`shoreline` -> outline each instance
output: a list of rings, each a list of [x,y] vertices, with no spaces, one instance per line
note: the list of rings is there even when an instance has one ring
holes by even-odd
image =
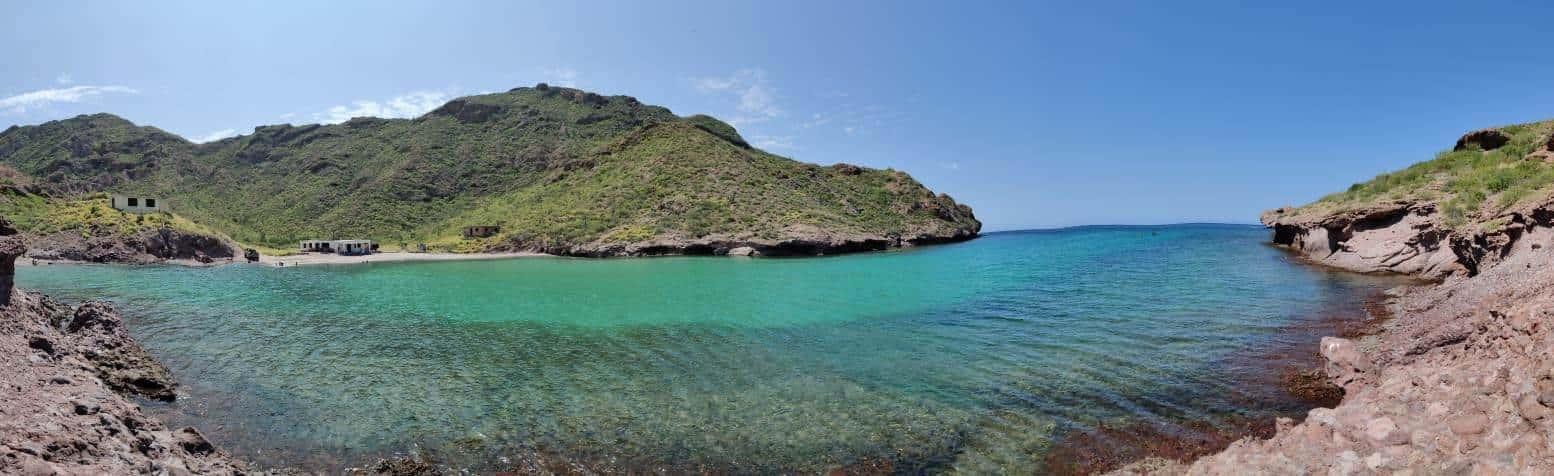
[[[708,256],[732,257],[815,258],[883,252],[963,243],[984,236],[980,233],[946,238],[925,238],[892,245],[885,240],[846,241],[834,243],[797,240],[774,244],[764,243],[714,241],[702,243],[666,245],[654,242],[639,243],[597,249],[573,247],[544,250],[487,251],[467,253],[451,252],[411,252],[405,251],[379,252],[367,255],[344,255],[310,252],[282,255],[261,254],[258,262],[250,263],[240,255],[243,247],[234,244],[231,250],[235,256],[210,259],[207,263],[193,258],[163,258],[143,254],[144,259],[131,260],[111,259],[102,261],[58,258],[35,258],[26,254],[16,261],[16,266],[24,267],[68,264],[171,265],[197,268],[244,264],[255,264],[273,267],[361,264],[398,262],[459,261],[491,260],[541,257],[599,259]],[[29,254],[39,250],[28,249]]]
[[[206,262],[186,258],[166,259],[149,263],[94,262],[77,260],[21,258],[16,261],[16,267],[42,267],[56,265],[124,265],[128,266],[167,265],[194,268],[203,268],[238,265],[253,265],[273,267],[287,267],[329,265],[349,265],[379,263],[496,260],[530,258],[556,258],[560,256],[533,252],[470,253],[429,252],[425,253],[397,252],[384,252],[368,255],[352,256],[318,253],[279,256],[263,255],[257,263],[250,263],[243,259],[222,259]]]
[[[262,255],[256,264],[273,267],[287,267],[329,265],[347,265],[381,263],[449,261],[468,261],[558,257],[550,254],[531,252],[475,253],[428,252],[424,253],[400,252],[381,252],[368,255],[350,256],[325,253],[309,253],[281,256]],[[238,260],[233,264],[250,264],[243,260]],[[198,264],[204,266],[208,264]]]
[[[1473,469],[1494,472],[1540,472],[1554,469],[1554,424],[1554,367],[1543,353],[1554,346],[1554,334],[1544,322],[1554,311],[1554,236],[1542,230],[1504,244],[1505,252],[1490,266],[1477,267],[1475,275],[1458,274],[1439,281],[1402,282],[1419,276],[1396,272],[1399,284],[1386,289],[1381,299],[1365,299],[1361,318],[1315,318],[1279,333],[1320,333],[1318,346],[1281,346],[1246,358],[1308,350],[1322,370],[1313,381],[1343,390],[1337,405],[1318,404],[1300,414],[1247,423],[1235,420],[1186,422],[1181,429],[1204,431],[1198,435],[1182,435],[1147,427],[1102,428],[1104,438],[1120,436],[1140,441],[1142,447],[1186,451],[1172,460],[1172,454],[1149,455],[1112,470],[1110,474],[1243,474],[1249,472],[1364,473],[1409,470],[1425,473]],[[274,257],[273,267],[385,262],[502,259],[552,256],[539,253],[399,253],[360,256],[302,255]],[[1301,265],[1344,270],[1308,257],[1305,250],[1286,246]],[[1235,427],[1224,433],[1212,433],[1220,423]],[[197,266],[226,265],[225,260]],[[1358,275],[1377,274],[1349,270]]]
[[[1275,427],[1275,416],[1293,415],[1306,410],[1281,410],[1252,419],[1230,415],[1193,420],[1175,420],[1146,425],[1101,425],[1087,444],[1085,435],[1074,435],[1078,453],[1071,451],[1065,456],[1081,456],[1105,464],[1084,473],[1110,470],[1141,457],[1161,455],[1190,458],[1221,451],[1231,443],[1248,435],[1263,438],[1270,436]],[[271,267],[285,261],[287,267],[338,264],[346,265],[378,262],[498,259],[551,256],[537,253],[496,253],[474,254],[438,253],[406,253],[400,252],[358,256],[342,256],[331,254],[292,255],[273,257],[274,263],[260,263]],[[1376,316],[1342,312],[1367,306],[1363,299],[1339,299],[1322,314],[1325,318],[1303,319],[1277,331],[1278,335],[1301,334],[1300,341],[1310,340],[1304,345],[1280,344],[1274,352],[1296,352],[1310,347],[1320,335],[1307,340],[1305,335],[1314,332],[1344,334],[1338,329],[1348,324],[1366,324]],[[1250,379],[1237,378],[1238,386],[1266,385],[1280,377],[1269,372],[1262,372]],[[152,411],[147,413],[169,424],[202,426],[199,419],[169,419]],[[1276,360],[1299,360],[1303,370],[1310,367],[1306,363],[1319,363],[1320,357],[1313,355],[1290,359],[1280,355]],[[1241,364],[1269,353],[1258,349],[1232,358]],[[189,259],[189,263],[166,262],[174,265],[215,266],[231,264],[223,260],[212,263],[199,263]],[[1289,395],[1261,390],[1255,392],[1271,400],[1288,399]],[[1310,266],[1330,272],[1338,272],[1332,268],[1301,260],[1289,264]],[[334,461],[335,469],[348,468],[349,460]],[[1068,445],[1062,439],[1054,442],[1054,449]],[[567,459],[557,453],[540,459]],[[264,465],[260,460],[244,460],[249,465]],[[368,458],[393,458],[392,454],[379,454]],[[1046,469],[1053,470],[1052,460],[1048,458]],[[316,258],[303,263],[297,258]],[[425,461],[438,461],[434,454]],[[247,263],[239,258],[236,263]],[[1271,367],[1280,363],[1270,362]]]
[[[1203,475],[1263,473],[1322,474],[1554,474],[1554,361],[1548,352],[1554,344],[1554,256],[1554,203],[1546,203],[1510,216],[1511,227],[1462,233],[1441,226],[1433,204],[1402,204],[1386,207],[1387,220],[1375,220],[1376,210],[1291,219],[1280,210],[1263,216],[1274,243],[1298,254],[1311,263],[1365,274],[1392,273],[1433,281],[1387,294],[1384,320],[1321,339],[1318,346],[1327,383],[1341,388],[1344,396],[1334,408],[1316,407],[1300,418],[1278,418],[1270,438],[1242,438],[1223,450],[1188,462],[1155,457],[1137,461],[1109,474],[1180,474]]]
[[[1280,326],[1266,346],[1238,350],[1215,362],[1224,369],[1222,377],[1235,384],[1239,403],[1222,414],[1154,421],[1107,422],[1091,429],[1071,431],[1054,440],[1041,468],[1045,473],[1082,475],[1124,472],[1143,462],[1177,465],[1222,452],[1236,442],[1247,438],[1262,439],[1273,437],[1278,419],[1303,416],[1308,410],[1338,405],[1343,390],[1328,383],[1322,372],[1323,357],[1315,350],[1321,338],[1330,335],[1351,335],[1373,329],[1392,318],[1384,304],[1396,290],[1413,288],[1426,284],[1412,277],[1393,274],[1357,273],[1298,258],[1289,264],[1365,282],[1366,291],[1329,304],[1316,312]],[[1161,468],[1145,474],[1171,471]],[[1293,259],[1295,253],[1284,250]]]

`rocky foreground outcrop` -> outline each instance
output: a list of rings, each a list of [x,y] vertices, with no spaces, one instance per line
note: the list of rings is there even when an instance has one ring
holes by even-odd
[[[1303,215],[1291,209],[1273,210],[1262,216],[1276,244],[1289,247],[1316,263],[1361,272],[1394,272],[1438,279],[1439,284],[1391,290],[1389,307],[1394,318],[1374,334],[1355,339],[1323,338],[1320,349],[1328,379],[1345,390],[1338,407],[1312,409],[1301,422],[1282,418],[1272,439],[1242,439],[1219,453],[1188,464],[1156,459],[1137,463],[1116,472],[1120,474],[1554,474],[1554,231],[1554,201],[1515,210],[1473,227],[1444,228],[1433,203],[1397,202],[1326,215]]]
[[[245,462],[227,455],[193,427],[170,428],[142,411],[135,399],[174,400],[177,385],[167,370],[130,337],[118,312],[106,302],[90,301],[73,308],[35,292],[16,290],[10,294],[11,303],[0,307],[0,474],[53,475],[146,474],[169,475],[208,474],[222,475],[239,474],[289,475],[306,473],[286,468],[256,470]],[[366,467],[346,469],[346,475],[424,475],[447,474],[444,469],[413,457],[384,458]]]
[[[13,291],[10,304],[0,310],[0,408],[0,474],[232,474],[244,471],[244,465],[220,452],[194,428],[170,429],[142,412],[130,397],[171,400],[176,385],[167,371],[129,337],[118,314],[104,302],[87,302],[73,309],[36,292]]]
[[[1514,255],[1476,277],[1451,281],[1438,286],[1400,293],[1393,305],[1401,312],[1380,334],[1355,340],[1325,338],[1320,345],[1330,379],[1345,388],[1345,400],[1335,408],[1316,408],[1300,423],[1281,418],[1276,436],[1267,440],[1241,440],[1222,452],[1185,466],[1165,465],[1148,472],[1204,475],[1263,474],[1554,474],[1554,337],[1554,253],[1546,248]]]

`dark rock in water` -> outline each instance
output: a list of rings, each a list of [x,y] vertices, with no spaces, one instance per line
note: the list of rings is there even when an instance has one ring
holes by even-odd
[[[259,261],[260,255],[258,251],[252,248],[249,248],[244,251],[244,257],[247,261],[251,263]]]
[[[1281,376],[1285,389],[1298,399],[1322,407],[1329,408],[1334,407],[1341,403],[1344,393],[1342,388],[1330,382],[1328,376],[1321,370],[1309,370],[1292,371]]]
[[[101,301],[89,301],[82,304],[76,311],[67,326],[66,331],[73,333],[78,332],[87,327],[95,327],[99,330],[110,332],[120,327],[121,321],[115,310],[108,303]]]
[[[444,474],[439,468],[422,459],[413,457],[394,457],[380,460],[371,467],[369,474],[396,476],[438,476]]]
[[[1492,129],[1485,129],[1470,132],[1462,136],[1456,143],[1453,150],[1464,150],[1476,145],[1481,149],[1486,151],[1496,149],[1505,145],[1511,139],[1508,135],[1498,130]]]
[[[174,433],[174,438],[178,445],[191,454],[202,455],[209,455],[216,451],[214,446],[196,429],[192,427],[185,427]]]
[[[157,400],[170,401],[176,399],[176,384],[169,371],[132,340],[123,325],[122,319],[110,304],[102,301],[88,301],[79,306],[64,328],[67,332],[87,339],[101,348],[81,353],[96,365],[97,375],[103,382],[116,391],[134,394]]]

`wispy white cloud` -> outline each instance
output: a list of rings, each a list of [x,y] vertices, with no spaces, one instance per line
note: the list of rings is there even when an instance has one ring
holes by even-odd
[[[282,120],[289,120],[298,116],[295,112],[288,112],[280,115],[279,118]]]
[[[204,143],[211,142],[238,135],[237,131],[234,129],[223,129],[221,130],[214,131],[208,134],[190,139],[192,141],[196,143]]]
[[[732,88],[736,85],[735,80],[731,77],[708,77],[704,78],[694,78],[696,88],[704,92],[719,92],[728,90]]]
[[[943,164],[942,166],[947,169],[954,170],[960,169],[960,165],[957,161],[952,161]]]
[[[705,93],[730,95],[738,99],[735,108],[737,114],[727,122],[736,127],[765,121],[782,116],[784,111],[777,103],[777,91],[770,84],[764,71],[760,69],[744,69],[724,77],[715,77],[697,78],[693,80],[697,89]]]
[[[789,150],[796,149],[793,136],[753,136],[751,142],[757,148],[770,150],[783,149]]]
[[[0,98],[0,110],[9,113],[24,113],[30,108],[34,108],[56,103],[77,103],[89,98],[111,93],[138,94],[137,90],[122,86],[82,86],[38,90]]]
[[[824,112],[812,114],[810,120],[800,124],[799,128],[806,129],[816,128],[830,124],[837,131],[849,136],[869,134],[878,129],[888,128],[890,124],[903,118],[904,114],[889,109],[880,105],[865,105],[861,106],[848,103],[841,103]]]
[[[314,119],[326,124],[334,124],[344,122],[355,117],[402,118],[411,118],[420,116],[442,105],[451,99],[455,95],[442,91],[416,91],[381,101],[367,100],[358,100],[346,105],[337,105],[323,112],[313,114]]]
[[[542,76],[547,84],[550,84],[565,87],[577,87],[576,81],[579,76],[578,71],[570,68],[562,67],[560,68],[547,68],[542,70]]]
[[[56,83],[62,85],[68,85],[74,83],[73,77],[67,73],[60,73],[55,80]]]
[[[823,113],[813,113],[810,119],[799,125],[803,129],[809,129],[826,125],[830,123],[834,119],[830,115]]]

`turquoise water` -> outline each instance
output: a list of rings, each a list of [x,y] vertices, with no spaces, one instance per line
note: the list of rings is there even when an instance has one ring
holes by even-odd
[[[212,268],[92,266],[20,268],[18,282],[68,300],[112,299],[128,317],[132,332],[186,385],[179,403],[153,409],[180,424],[195,424],[231,452],[262,463],[334,468],[392,452],[418,451],[483,470],[511,469],[533,459],[571,460],[618,469],[711,470],[717,472],[817,471],[844,465],[886,462],[897,471],[997,471],[1033,467],[1063,434],[1107,422],[1183,421],[1290,413],[1304,408],[1267,383],[1263,351],[1315,339],[1306,329],[1389,282],[1313,269],[1264,244],[1266,231],[1251,226],[1187,225],[1164,227],[1107,227],[992,234],[972,242],[905,251],[807,259],[671,258],[592,260],[554,258],[282,268],[237,265]]]

